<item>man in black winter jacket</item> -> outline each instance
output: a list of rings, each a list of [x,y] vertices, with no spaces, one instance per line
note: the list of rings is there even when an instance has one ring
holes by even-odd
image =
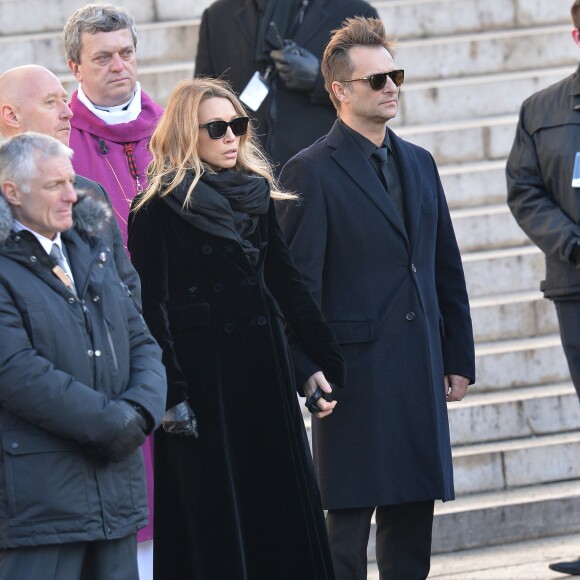
[[[166,378],[158,347],[116,270],[111,249],[96,236],[111,215],[108,205],[89,196],[80,199],[73,186],[75,177],[70,160],[72,151],[54,138],[35,133],[22,133],[0,144],[0,373],[0,557],[0,580],[41,578],[47,580],[106,579],[137,580],[136,531],[147,523],[147,500],[143,456],[138,448],[161,420],[165,408]]]
[[[577,322],[580,311],[580,66],[576,72],[559,82],[530,96],[522,105],[514,143],[507,164],[508,204],[517,222],[527,235],[545,253],[546,279],[540,284],[545,297],[554,301],[558,317],[562,342],[575,388],[580,396],[580,327]],[[576,44],[580,47],[580,0],[575,0],[571,9],[573,25],[572,36]],[[580,575],[580,561],[551,564],[553,570],[568,574]]]

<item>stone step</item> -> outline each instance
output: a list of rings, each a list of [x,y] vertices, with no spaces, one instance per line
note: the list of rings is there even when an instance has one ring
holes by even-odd
[[[431,560],[430,580],[562,580],[562,574],[548,569],[549,564],[560,561],[569,561],[578,559],[580,543],[580,533],[548,537],[483,548],[477,548],[454,553],[436,555]],[[367,580],[379,580],[379,572],[375,563],[371,563],[368,568]]]
[[[438,503],[436,507],[433,534],[433,553],[441,553],[478,547],[495,545],[580,531],[580,480],[565,482],[551,483],[508,491],[492,492],[457,498],[454,502]]]
[[[580,407],[577,394],[571,382],[519,388],[507,388],[500,391],[484,393],[470,392],[462,402],[448,405],[451,440],[453,446],[459,451],[459,446],[544,435],[576,430],[580,425]]]
[[[455,232],[460,249],[464,253],[527,245],[531,244],[530,240],[521,229],[513,217],[506,203],[501,203],[469,208],[453,209],[451,215]]]
[[[506,161],[502,160],[486,161],[449,165],[439,167],[439,172],[448,203],[451,208],[482,206],[488,204],[499,204],[506,203],[507,192],[505,173]]]
[[[469,296],[473,298],[482,296],[530,290],[538,287],[545,274],[545,261],[543,253],[535,245],[530,245],[483,251],[465,253],[462,257]]]
[[[571,24],[567,22],[563,24],[531,28],[497,30],[459,35],[430,37],[399,42],[395,59],[397,67],[405,69],[406,82],[422,80],[470,76],[527,70],[532,62],[535,68],[544,68],[574,65],[578,63],[577,49],[570,35]],[[425,59],[425,54],[429,54],[429,58]]]
[[[395,129],[399,136],[426,149],[432,153],[438,165],[455,164],[486,160],[498,160],[506,158],[511,150],[518,118],[518,115],[503,115],[426,125],[408,126],[400,126]]]
[[[497,546],[541,538],[580,532],[580,479],[564,482],[550,483],[505,491],[489,492],[462,497],[450,502],[436,502],[433,531],[432,554],[442,554],[489,546]],[[369,562],[375,561],[375,542],[376,526],[373,518],[367,553]],[[469,580],[469,576],[459,575],[458,580]],[[488,576],[489,580],[498,580],[497,576]]]
[[[137,58],[140,67],[139,76],[151,74],[146,65],[166,65],[170,67],[179,62],[182,69],[187,69],[187,77],[193,76],[195,52],[198,40],[198,21],[194,19],[165,22],[146,23],[138,26]],[[33,63],[47,67],[56,74],[68,75],[69,71],[65,57],[61,30],[50,32],[0,37],[0,51],[4,56],[1,66],[3,70],[16,66]]]
[[[456,495],[461,496],[467,494],[507,490],[536,485],[576,479],[580,479],[580,463],[578,459],[580,448],[580,430],[570,432],[490,443],[462,446],[453,450],[453,459]],[[576,427],[580,424],[577,420]]]
[[[388,1],[371,1],[378,11],[390,34],[399,38],[426,37],[459,33],[477,32],[484,30],[539,26],[553,24],[562,24],[567,22],[571,3],[567,0],[552,0],[548,3],[543,0],[527,0],[523,2],[516,0],[486,0],[485,4],[477,0],[392,0]]]
[[[529,1],[523,5],[517,0],[488,0],[484,6],[477,0],[369,0],[377,9],[389,32],[400,39],[477,32],[484,30],[507,29],[523,26],[543,26],[566,23],[570,4],[564,0],[551,0],[549,7],[540,0]],[[4,35],[10,35],[61,30],[66,20],[80,5],[77,0],[60,0],[56,3],[43,0],[28,0],[26,18],[22,18],[22,5],[20,0],[0,0],[0,19]],[[199,19],[203,11],[214,0],[175,0],[168,2],[161,0],[124,0],[122,4],[132,15],[140,28],[143,23],[187,19]],[[388,23],[397,23],[391,29]]]
[[[566,360],[561,344],[559,334],[551,334],[538,337],[512,340],[507,340],[476,344],[476,367],[477,381],[469,388],[473,393],[477,393],[502,390],[515,387],[526,387],[564,382],[569,381],[570,377]]]
[[[415,125],[491,116],[516,114],[519,110],[522,101],[533,93],[552,84],[573,73],[578,66],[553,67],[544,69],[538,68],[531,70],[431,81],[405,83],[401,96],[398,116],[393,121],[393,126],[406,125]]]
[[[558,322],[553,304],[548,300],[544,299],[541,291],[523,291],[480,298],[471,298],[470,301],[474,335],[476,342],[489,342],[558,333]]]
[[[26,7],[26,17],[23,17],[21,0],[0,0],[0,22],[2,22],[2,34],[6,36],[40,32],[61,32],[68,17],[84,4],[76,0],[60,0],[56,1],[36,0],[27,0]],[[133,17],[137,23],[138,35],[141,39],[141,31],[144,24],[156,21],[166,21],[196,19],[195,27],[204,9],[211,4],[213,0],[173,0],[169,3],[165,0],[124,0],[118,4],[123,6]]]

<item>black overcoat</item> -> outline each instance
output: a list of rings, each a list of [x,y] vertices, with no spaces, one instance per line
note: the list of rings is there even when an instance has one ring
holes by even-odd
[[[198,418],[200,439],[184,438],[158,431],[155,440],[155,577],[163,579],[219,578],[251,580],[269,578],[294,580],[333,578],[322,507],[299,405],[282,316],[282,311],[304,349],[299,358],[309,360],[307,372],[323,369],[328,379],[339,385],[344,382],[344,364],[340,351],[310,293],[293,265],[271,202],[269,212],[260,218],[253,245],[262,249],[260,263],[253,268],[236,242],[201,232],[158,198],[131,216],[129,228],[129,247],[134,265],[141,277],[144,315],[163,352],[169,380],[168,407],[182,401],[185,391]]]
[[[280,220],[296,263],[310,286],[343,350],[348,370],[347,386],[339,392],[336,410],[325,422],[313,421],[315,461],[325,508],[332,509],[383,505],[441,498],[448,501],[454,497],[453,478],[443,374],[459,374],[474,380],[474,353],[471,321],[462,264],[443,190],[433,158],[428,152],[389,133],[398,164],[407,218],[406,228],[372,166],[338,121],[327,136],[292,159],[281,172],[282,185],[303,195],[303,204],[282,207]]]
[[[255,0],[218,0],[205,10],[202,16],[195,68],[196,76],[204,75],[221,77],[229,81],[237,94],[241,93],[256,71],[264,73],[269,63],[256,63],[254,59],[254,47],[257,24],[256,12],[248,5]],[[281,167],[292,156],[328,132],[337,116],[325,88],[322,76],[320,73],[312,93],[290,91],[276,75],[272,76],[271,90],[267,99],[253,115],[257,122],[257,132],[271,159]],[[347,17],[359,16],[378,17],[377,11],[364,0],[311,0],[305,11],[303,21],[290,36],[300,46],[308,50],[320,60],[330,37],[330,31],[339,28]]]

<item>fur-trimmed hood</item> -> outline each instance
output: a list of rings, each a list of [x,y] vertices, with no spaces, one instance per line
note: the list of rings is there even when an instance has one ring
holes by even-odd
[[[73,226],[81,235],[93,237],[98,235],[107,225],[112,218],[112,211],[109,205],[104,201],[99,199],[89,192],[81,191],[77,191],[78,200],[73,206]],[[0,192],[0,245],[3,245],[9,237],[13,222],[13,215],[9,204],[5,197]]]

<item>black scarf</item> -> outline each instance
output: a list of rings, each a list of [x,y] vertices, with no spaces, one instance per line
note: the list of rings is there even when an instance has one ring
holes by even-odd
[[[270,62],[269,54],[271,50],[281,48],[277,37],[270,26],[270,21],[275,23],[282,39],[291,38],[298,11],[299,0],[254,0],[258,8],[259,16],[255,49],[255,62]]]
[[[270,191],[268,183],[263,177],[233,170],[216,173],[205,173],[194,188],[188,207],[183,208],[187,192],[193,180],[193,173],[190,171],[176,189],[162,199],[184,219],[199,229],[212,235],[233,240],[239,243],[251,264],[257,264],[260,250],[254,246],[248,239],[255,230],[260,215],[267,214],[270,200]]]

